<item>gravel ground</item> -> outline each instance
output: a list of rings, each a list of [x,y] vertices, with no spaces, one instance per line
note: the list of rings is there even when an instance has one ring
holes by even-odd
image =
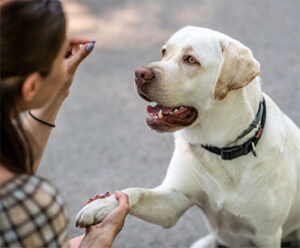
[[[197,1],[187,0],[183,1],[177,0],[127,1],[115,0],[65,0],[65,8],[69,18],[69,30],[73,35],[97,39],[96,48],[86,61],[79,67],[71,93],[61,110],[38,173],[52,181],[64,195],[70,210],[70,221],[69,230],[72,237],[83,233],[83,230],[74,227],[75,215],[87,199],[97,193],[135,186],[151,188],[160,184],[166,172],[173,148],[172,134],[160,135],[150,130],[145,123],[145,110],[146,104],[136,93],[134,86],[134,71],[136,67],[160,59],[160,50],[162,45],[175,31],[186,25],[196,25],[217,30],[239,40],[250,48],[257,60],[261,63],[263,86],[264,91],[272,97],[282,110],[300,125],[299,99],[300,79],[299,69],[300,47],[300,2],[296,0],[225,0]],[[115,247],[133,248],[154,247],[187,247],[194,241],[208,232],[200,210],[194,207],[185,213],[173,228],[165,229],[145,222],[131,216],[128,217],[124,228],[114,243]]]

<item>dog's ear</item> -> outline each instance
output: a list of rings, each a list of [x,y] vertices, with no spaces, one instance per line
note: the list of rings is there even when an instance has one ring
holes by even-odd
[[[253,80],[256,76],[260,74],[260,65],[254,58],[250,49],[244,46],[240,43],[234,40],[230,40],[225,38],[220,38],[219,40],[223,55],[223,63],[218,76],[217,82],[215,88],[214,95],[215,99],[220,100],[225,98],[229,91],[241,88],[245,86]]]

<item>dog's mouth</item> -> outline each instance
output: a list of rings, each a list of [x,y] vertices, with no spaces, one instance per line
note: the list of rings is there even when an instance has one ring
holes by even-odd
[[[173,132],[182,129],[191,125],[197,118],[198,114],[195,108],[186,106],[167,107],[157,104],[153,106],[148,105],[146,110],[148,115],[146,119],[147,125],[158,132]],[[153,102],[153,100],[141,90],[137,88],[139,95],[145,100],[149,102]]]
[[[149,127],[159,132],[173,132],[186,127],[192,124],[197,118],[197,112],[195,108],[191,107],[182,106],[172,107],[165,107],[158,104],[154,106],[147,105],[147,113],[148,115],[146,121]]]

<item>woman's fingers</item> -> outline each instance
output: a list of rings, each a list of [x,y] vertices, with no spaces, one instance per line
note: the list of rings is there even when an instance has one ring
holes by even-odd
[[[73,54],[74,54],[80,50],[80,45],[72,45],[71,49],[72,53]]]
[[[96,40],[92,39],[86,39],[73,37],[69,37],[68,40],[69,43],[67,51],[66,58],[69,59],[75,55],[78,57],[72,61],[70,61],[74,63],[70,63],[73,65],[73,64],[77,67],[84,58],[93,50]]]
[[[87,39],[72,37],[68,37],[68,42],[71,44],[81,44],[92,43],[90,42],[94,43],[97,41],[93,39]]]
[[[68,57],[68,59],[72,57],[74,54],[80,50],[80,45],[69,44],[67,49],[67,53],[65,55],[66,60]]]
[[[91,52],[94,48],[94,43],[88,43],[79,48],[80,47],[75,47],[74,51],[72,48],[72,56],[71,56],[67,58],[68,68],[71,72],[75,71],[78,66]]]
[[[119,203],[118,204],[117,208],[120,208],[126,215],[128,214],[130,209],[129,204],[129,202],[128,195],[119,191],[116,191],[115,194],[115,196]]]
[[[118,228],[116,229],[121,229],[124,223],[124,221],[130,210],[128,198],[127,194],[120,192],[116,191],[115,194],[115,196],[118,201],[119,202],[117,207],[114,209],[104,218],[103,223],[108,224],[114,225]]]

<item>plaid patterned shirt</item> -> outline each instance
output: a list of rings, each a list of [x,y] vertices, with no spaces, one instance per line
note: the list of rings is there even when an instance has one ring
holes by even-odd
[[[19,175],[0,186],[0,247],[68,247],[68,240],[67,231],[68,217],[65,204],[57,189],[46,180],[36,176],[28,175]]]

